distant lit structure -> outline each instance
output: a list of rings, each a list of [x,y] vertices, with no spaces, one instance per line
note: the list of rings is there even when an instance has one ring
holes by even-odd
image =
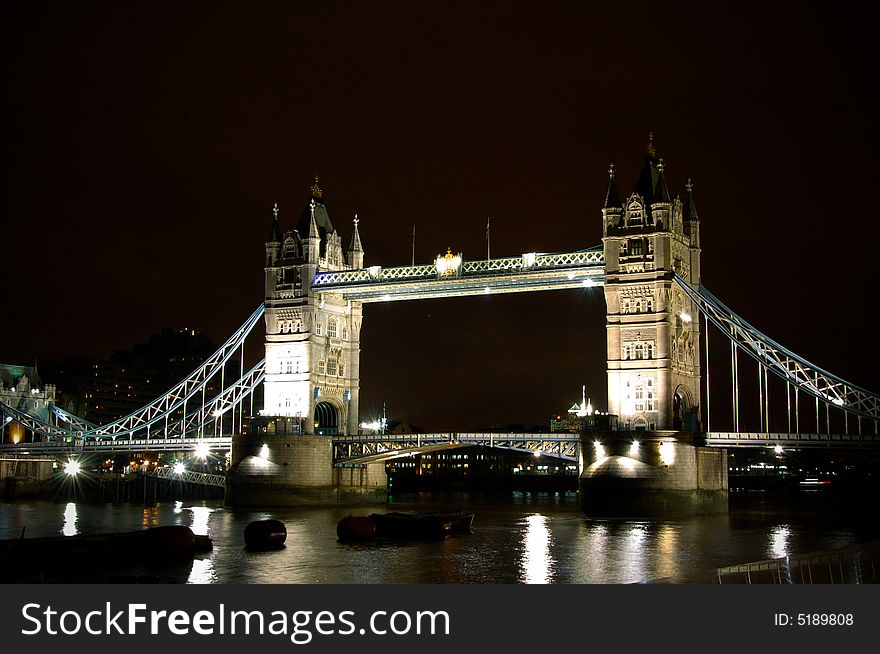
[[[49,405],[56,402],[56,387],[52,384],[44,384],[38,372],[36,365],[32,367],[9,364],[0,364],[0,401],[22,412],[27,413],[45,421],[49,419]],[[23,426],[13,420],[0,420],[2,427],[2,442],[18,443],[32,440],[33,435],[26,431]]]

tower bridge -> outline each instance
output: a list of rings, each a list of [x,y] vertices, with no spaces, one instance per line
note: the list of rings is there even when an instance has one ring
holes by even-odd
[[[534,450],[579,462],[584,496],[625,496],[631,491],[663,498],[659,505],[669,507],[685,495],[694,499],[694,510],[716,510],[726,503],[726,449],[733,447],[797,446],[874,447],[879,442],[880,396],[827,372],[759,332],[702,285],[700,224],[690,180],[681,199],[668,191],[663,163],[650,147],[633,193],[621,196],[612,165],[601,213],[602,244],[560,253],[528,252],[511,257],[468,261],[450,248],[429,264],[402,266],[367,265],[356,216],[348,249],[332,222],[317,181],[297,224],[283,231],[276,204],[265,246],[264,300],[244,323],[205,364],[150,404],[112,423],[98,426],[54,407],[49,421],[3,404],[4,426],[13,419],[33,434],[38,443],[1,443],[2,451],[78,452],[185,451],[208,441],[215,450],[232,449],[230,488],[239,497],[283,489],[317,488],[380,489],[384,475],[378,467],[387,458],[433,449],[479,445]],[[619,420],[619,429],[572,435],[530,434],[439,434],[404,436],[359,434],[360,338],[365,303],[584,288],[602,289],[606,304],[608,408]],[[711,380],[725,363],[709,359],[709,326],[731,344],[732,432],[712,431]],[[758,370],[759,430],[741,430],[739,355],[745,352]],[[265,326],[265,357],[247,372],[243,368],[245,340],[259,322]],[[785,386],[786,408],[771,402],[769,378]],[[772,415],[787,414],[787,431],[771,430]],[[263,408],[254,407],[254,389],[263,388]],[[332,468],[331,461],[348,463],[347,477]],[[807,398],[815,402],[815,416],[800,409]],[[220,389],[208,394],[210,380]]]

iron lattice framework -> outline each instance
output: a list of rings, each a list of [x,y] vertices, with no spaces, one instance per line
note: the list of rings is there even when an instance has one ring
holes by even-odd
[[[563,433],[538,434],[490,433],[434,433],[430,434],[385,434],[350,436],[337,436],[333,437],[334,459],[337,463],[352,462],[377,461],[449,448],[469,446],[482,446],[528,452],[540,456],[547,456],[577,462],[579,453],[579,438],[577,434]]]
[[[123,439],[130,442],[136,433],[146,432],[148,439],[151,426],[161,422],[164,435],[175,434],[179,435],[197,431],[204,437],[206,423],[214,422],[235,405],[243,400],[263,380],[263,360],[232,385],[206,404],[205,391],[208,381],[218,375],[236,351],[243,347],[244,341],[263,316],[265,306],[261,304],[251,315],[209,359],[187,377],[157,399],[125,417],[105,425],[96,426],[57,407],[52,412],[69,426],[63,428],[49,423],[0,402],[0,411],[34,433],[52,440],[74,437],[84,441],[90,439]],[[188,402],[197,402],[204,407],[192,412],[186,410]]]
[[[675,280],[685,293],[737,348],[747,353],[760,364],[770,370],[796,388],[851,415],[873,421],[876,429],[880,416],[880,396],[857,386],[815,365],[772,340],[736,314],[703,286],[697,290],[676,274]]]
[[[231,436],[211,437],[207,436],[202,438],[173,438],[155,437],[147,439],[128,439],[124,438],[101,440],[91,440],[73,439],[69,440],[57,438],[41,442],[12,444],[2,444],[0,450],[24,454],[67,455],[97,453],[165,452],[193,452],[202,447],[206,448],[212,452],[219,451],[227,451],[231,449]]]
[[[225,475],[185,471],[178,473],[171,468],[157,468],[154,472],[150,472],[148,476],[153,476],[162,479],[166,479],[186,483],[218,487],[225,487],[226,479]]]
[[[528,253],[518,257],[464,261],[454,268],[441,268],[436,264],[390,267],[375,266],[364,269],[316,273],[312,281],[312,289],[318,292],[330,292],[340,294],[346,299],[367,303],[373,302],[530,291],[565,289],[598,286],[604,283],[604,256],[602,246],[567,253]]]

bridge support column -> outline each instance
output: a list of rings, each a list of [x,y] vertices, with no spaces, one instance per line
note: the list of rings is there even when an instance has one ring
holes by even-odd
[[[686,515],[726,512],[728,508],[728,483],[726,450],[702,446],[687,432],[661,431],[649,432],[641,431],[585,432],[580,435],[583,466],[579,481],[580,506],[583,513],[590,516],[663,518]]]
[[[386,478],[383,464],[371,464],[349,469],[334,468],[332,461],[332,437],[303,434],[262,433],[249,435],[234,435],[232,439],[232,457],[230,470],[227,476],[226,504],[230,506],[275,506],[330,505],[384,501]]]

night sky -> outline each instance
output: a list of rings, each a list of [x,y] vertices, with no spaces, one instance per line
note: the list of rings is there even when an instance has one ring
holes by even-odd
[[[73,355],[103,356],[143,341],[166,326],[192,326],[221,343],[262,300],[264,243],[276,201],[283,228],[292,227],[306,203],[313,177],[319,174],[328,210],[347,247],[356,211],[368,266],[409,263],[412,226],[416,224],[416,262],[427,263],[449,246],[471,259],[486,257],[485,224],[490,216],[492,256],[574,250],[599,244],[608,164],[614,161],[622,195],[634,187],[651,130],[673,195],[692,177],[702,230],[704,284],[746,319],[804,357],[874,391],[880,389],[876,374],[877,125],[873,21],[854,5],[830,4],[819,11],[801,3],[531,2],[396,3],[323,2],[4,4],[5,187],[3,195],[3,307],[0,362],[25,364]],[[542,424],[579,398],[583,383],[599,409],[605,406],[604,300],[601,289],[366,305],[361,358],[362,418],[388,405],[388,417],[431,429],[468,429],[508,423]],[[261,357],[261,333],[251,351]]]

